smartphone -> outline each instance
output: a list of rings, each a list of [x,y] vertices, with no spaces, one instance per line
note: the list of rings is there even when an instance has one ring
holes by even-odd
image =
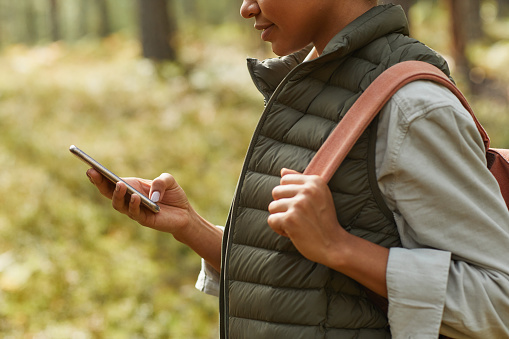
[[[160,210],[160,207],[144,195],[128,184],[123,180],[94,159],[74,145],[71,145],[69,149],[71,153],[72,153],[99,172],[112,183],[115,184],[118,182],[123,182],[126,186],[129,194],[137,194],[141,199],[141,203],[151,211],[157,214]]]

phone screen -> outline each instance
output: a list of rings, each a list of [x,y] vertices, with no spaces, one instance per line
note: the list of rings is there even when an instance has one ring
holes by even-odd
[[[106,178],[114,184],[118,182],[123,182],[126,186],[129,194],[137,194],[141,199],[141,203],[150,210],[155,213],[159,213],[160,209],[161,208],[147,197],[128,184],[123,180],[115,174],[94,159],[74,145],[71,145],[69,149],[71,153],[72,153],[99,172]]]

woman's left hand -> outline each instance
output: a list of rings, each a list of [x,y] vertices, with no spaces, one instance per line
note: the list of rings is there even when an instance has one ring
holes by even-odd
[[[338,258],[332,258],[343,240],[350,235],[339,224],[331,193],[326,183],[321,177],[306,175],[284,168],[281,172],[282,179],[279,186],[275,187],[272,193],[274,200],[269,206],[270,215],[268,219],[269,226],[277,233],[290,239],[300,253],[308,259],[328,266]]]
[[[326,182],[319,176],[304,175],[284,168],[281,172],[281,184],[272,190],[274,200],[269,206],[270,215],[268,219],[269,226],[280,235],[290,238],[297,250],[305,257],[310,260],[327,266],[348,276],[382,296],[387,297],[386,271],[389,254],[388,249],[351,234],[342,228],[337,219],[336,211],[331,194]]]

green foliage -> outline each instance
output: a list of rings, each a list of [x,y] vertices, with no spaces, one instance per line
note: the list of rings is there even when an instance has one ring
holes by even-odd
[[[154,178],[164,171],[174,174],[199,212],[218,225],[224,223],[249,138],[263,104],[250,82],[242,52],[226,41],[219,47],[197,40],[188,42],[181,51],[185,66],[170,64],[156,66],[149,61],[138,59],[138,43],[114,36],[99,45],[83,43],[72,47],[56,44],[35,48],[13,46],[0,55],[0,190],[2,196],[0,210],[0,330],[3,338],[212,338],[217,336],[217,299],[198,292],[194,287],[200,264],[199,258],[169,235],[143,228],[113,210],[108,200],[99,194],[85,176],[86,166],[67,151],[70,144],[75,144],[121,175]]]

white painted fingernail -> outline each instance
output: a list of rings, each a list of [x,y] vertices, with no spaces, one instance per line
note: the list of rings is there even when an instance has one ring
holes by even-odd
[[[152,194],[151,199],[152,201],[157,203],[159,201],[160,197],[160,193],[158,191],[154,191]]]

